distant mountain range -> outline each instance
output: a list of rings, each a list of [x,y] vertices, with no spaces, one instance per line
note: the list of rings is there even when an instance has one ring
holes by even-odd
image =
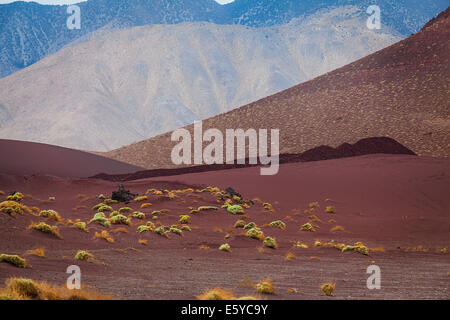
[[[109,33],[79,44],[65,48],[29,67],[0,80],[0,137],[7,139],[15,139],[47,143],[86,150],[106,151],[144,139],[238,107],[318,76],[344,65],[401,40],[386,28],[376,32],[366,27],[365,14],[355,7],[349,6],[330,10],[322,10],[303,19],[294,19],[288,24],[264,28],[196,22],[173,25],[161,25],[138,27]]]
[[[284,24],[295,18],[305,17],[325,8],[354,5],[364,12],[369,5],[376,4],[381,7],[382,21],[385,26],[405,37],[417,31],[430,19],[450,5],[448,0],[423,1],[419,0],[314,0],[310,1],[296,0],[239,0],[224,6],[218,4],[213,0],[91,0],[78,4],[81,10],[82,22],[82,30],[68,30],[65,23],[69,15],[66,12],[67,6],[58,6],[42,5],[32,2],[16,2],[0,6],[0,77],[6,76],[38,61],[44,57],[55,52],[75,40],[86,40],[92,32],[103,33],[108,32],[112,29],[120,29],[138,26],[157,24],[175,24],[185,22],[210,22],[218,24],[238,24],[255,27],[265,27]]]

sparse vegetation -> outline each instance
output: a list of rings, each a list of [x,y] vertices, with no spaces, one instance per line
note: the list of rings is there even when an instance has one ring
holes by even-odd
[[[219,250],[229,252],[231,252],[231,248],[229,244],[227,243],[223,244],[219,247]]]
[[[259,293],[264,294],[274,294],[275,292],[272,280],[269,278],[265,279],[264,279],[257,283],[256,288]]]
[[[325,210],[326,213],[335,213],[336,210],[334,206],[327,206]]]
[[[74,258],[78,260],[85,261],[87,261],[93,258],[93,255],[87,251],[79,250],[76,254]]]
[[[254,227],[250,229],[249,229],[246,234],[249,238],[257,239],[259,240],[263,240],[264,238],[264,234],[258,227]]]
[[[239,220],[234,224],[234,228],[244,228],[246,224],[247,223],[243,220]]]
[[[110,221],[108,220],[103,212],[97,212],[92,219],[91,219],[89,223],[97,223],[107,228],[109,228],[111,225]]]
[[[343,231],[345,231],[344,227],[340,226],[341,225],[337,225],[333,227],[330,229],[330,232]]]
[[[32,210],[28,207],[17,202],[8,200],[9,201],[4,201],[0,203],[0,211],[4,213],[8,214],[14,217],[15,217],[17,213],[21,215],[25,213],[32,214]]]
[[[214,288],[214,289],[206,291],[198,296],[197,297],[198,300],[231,300],[234,298],[234,294],[232,292],[224,290],[220,288]]]
[[[7,196],[6,200],[8,201],[12,201],[19,202],[23,200],[24,196],[23,194],[19,192],[14,192],[16,193]]]
[[[111,225],[112,224],[116,224],[114,225],[120,224],[127,225],[131,225],[131,223],[130,219],[125,216],[121,214],[120,214],[110,218]]]
[[[176,227],[172,227],[174,226],[170,227],[169,232],[174,233],[180,236],[184,235],[183,234],[182,230]]]
[[[38,300],[109,300],[114,299],[110,296],[104,295],[95,290],[89,289],[70,290],[65,285],[60,287],[58,286],[52,286],[45,282],[38,282],[30,279],[20,278],[8,278],[5,289],[0,289],[0,299],[17,300],[27,300],[31,299]]]
[[[1,254],[0,255],[0,262],[5,262],[20,268],[26,268],[27,266],[27,264],[26,259],[23,258],[17,255]]]
[[[148,198],[146,195],[142,195],[144,196],[139,196],[134,198],[134,201],[137,202],[141,202],[149,199]]]
[[[286,261],[290,261],[297,258],[292,252],[288,252],[287,254],[286,252],[285,259]]]
[[[277,249],[277,243],[275,238],[271,237],[268,237],[264,238],[263,242],[264,246],[275,249],[276,247]]]
[[[123,207],[118,210],[120,214],[122,214],[127,213],[132,211],[132,208],[128,207]]]
[[[190,216],[188,215],[180,215],[179,222],[181,224],[188,224],[190,221]]]
[[[114,243],[114,238],[107,232],[109,231],[104,230],[100,232],[102,233],[95,232],[95,234],[94,239],[101,238],[105,240],[110,243]]]
[[[51,226],[43,222],[39,222],[41,223],[32,223],[28,228],[28,229],[32,229],[43,232],[44,233],[51,234],[59,238],[62,238],[60,234],[57,226]]]
[[[308,222],[308,223],[303,224],[300,229],[300,230],[305,231],[311,231],[311,232],[315,231],[314,227]]]
[[[61,221],[62,220],[59,214],[54,210],[42,210],[41,212],[40,210],[39,216],[50,219],[51,220],[57,221]]]
[[[336,283],[334,282],[328,282],[321,285],[320,288],[327,296],[333,296],[333,295],[335,289]]]
[[[237,205],[231,205],[227,207],[227,211],[235,215],[239,214],[243,214],[245,213],[243,208],[242,207],[242,206],[235,204]]]
[[[247,229],[245,230],[257,227],[257,225],[253,222],[251,222],[247,224],[242,228],[245,229]]]
[[[269,224],[271,227],[275,227],[280,229],[283,230],[286,228],[286,224],[282,221],[281,220],[277,220],[275,221],[274,221]]]
[[[43,248],[35,248],[37,249],[29,250],[24,254],[28,255],[32,255],[40,257],[44,257],[46,256],[45,253],[45,249]]]
[[[78,221],[78,222],[73,223],[73,227],[74,227],[85,232],[88,232],[87,226],[85,222]]]

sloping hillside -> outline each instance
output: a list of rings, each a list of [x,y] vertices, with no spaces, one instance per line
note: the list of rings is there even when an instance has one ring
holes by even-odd
[[[449,134],[450,130],[449,109],[449,100],[450,52],[449,47],[450,27],[449,8],[424,27],[421,31],[407,39],[344,67],[279,93],[224,114],[209,119],[203,122],[203,129],[216,128],[223,130],[227,128],[280,128],[280,153],[300,153],[308,149],[321,145],[337,146],[343,142],[353,143],[362,138],[373,136],[385,136],[393,138],[419,155],[442,157],[450,157]],[[105,154],[109,157],[148,168],[168,168],[173,167],[170,156],[171,150],[175,143],[170,141],[170,132]]]
[[[291,24],[269,28],[251,28],[243,26],[223,26],[210,23],[192,23],[138,27],[103,35],[73,47],[66,48],[21,71],[0,80],[0,138],[47,143],[76,149],[106,151],[136,142],[227,111],[280,91],[356,60],[400,40],[386,29],[375,32],[366,27],[365,15],[352,6],[322,12]]]

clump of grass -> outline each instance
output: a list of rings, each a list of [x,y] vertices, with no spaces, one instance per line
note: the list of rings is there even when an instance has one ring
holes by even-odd
[[[139,227],[138,225],[137,232],[138,233],[140,233],[148,231],[153,231],[153,228],[149,226],[145,225],[140,225]]]
[[[31,299],[38,300],[109,300],[114,299],[110,296],[104,295],[95,290],[89,290],[82,288],[78,290],[71,290],[64,286],[59,287],[50,285],[45,282],[38,282],[30,279],[20,278],[8,278],[6,285],[6,289],[0,289],[0,300],[3,298],[14,300],[27,300]]]
[[[148,244],[148,240],[142,239],[138,239],[138,243],[143,245],[147,245]]]
[[[123,207],[118,210],[121,214],[130,212],[133,210],[129,207]]]
[[[199,249],[203,250],[207,250],[212,249],[207,245],[203,245],[205,244],[201,245],[200,244]]]
[[[300,241],[295,241],[293,247],[296,248],[304,248],[306,249],[310,247],[307,244]]]
[[[319,207],[319,203],[317,202],[312,202],[309,204],[309,208],[313,208],[311,209]]]
[[[169,230],[168,232],[164,226],[160,226],[158,227],[153,231],[156,233],[162,236],[167,237],[168,237]]]
[[[135,202],[141,202],[149,199],[148,198],[146,195],[142,195],[144,196],[139,196],[135,198],[134,199]]]
[[[290,261],[297,258],[292,252],[288,252],[287,254],[286,252],[285,259],[286,261]]]
[[[93,255],[87,251],[81,250],[79,250],[76,254],[74,258],[78,260],[84,261],[88,261],[88,260],[93,258]]]
[[[39,294],[39,290],[37,284],[33,281],[29,279],[19,278],[12,278],[7,281],[7,290],[18,295],[22,297],[29,298],[36,298]]]
[[[364,255],[369,255],[369,248],[360,242],[356,242],[353,246],[349,245],[346,245],[341,251],[343,252],[348,251],[352,251],[350,250],[356,251]]]
[[[250,229],[249,229],[246,234],[249,238],[257,239],[260,240],[264,239],[264,234],[258,227],[254,227]]]
[[[183,234],[182,230],[176,227],[172,227],[174,226],[170,227],[169,232],[174,233],[180,236],[184,235]]]
[[[92,207],[92,210],[100,212],[111,211],[113,211],[113,208],[110,206],[104,203],[100,203]]]
[[[47,199],[52,202],[56,201],[56,197],[52,196],[51,196]]]
[[[131,223],[130,219],[125,216],[121,214],[120,214],[110,218],[111,225],[112,224],[116,224],[114,225],[120,224],[127,225],[131,225]]]
[[[272,205],[270,203],[264,202],[263,204],[263,208],[267,211],[272,211],[274,210]]]
[[[276,247],[277,249],[277,243],[275,238],[271,237],[268,237],[264,238],[263,242],[264,246],[275,249]]]
[[[107,198],[102,194],[100,194],[96,197],[101,200],[105,200]]]
[[[326,282],[328,283],[321,284],[320,289],[328,296],[333,296],[334,291],[335,289],[336,283],[334,282]]]
[[[244,228],[246,224],[247,223],[243,220],[239,220],[235,222],[234,227],[235,228]]]
[[[28,229],[32,229],[46,233],[51,234],[59,238],[62,238],[60,234],[57,226],[51,226],[43,222],[38,222],[40,223],[32,223],[28,228]]]
[[[215,288],[211,290],[208,290],[198,296],[197,297],[198,300],[231,300],[234,298],[234,294],[232,292],[219,288]]]
[[[242,228],[245,229],[247,229],[245,230],[257,227],[257,225],[253,222],[251,222],[247,224]]]
[[[227,207],[227,211],[235,215],[242,214],[244,214],[245,213],[243,207],[237,204],[235,205],[231,205]]]
[[[187,231],[191,232],[192,230],[188,225],[184,225],[179,228],[183,231]]]
[[[326,213],[335,213],[336,210],[334,206],[327,206],[325,210]]]
[[[152,203],[145,203],[141,204],[140,208],[142,209],[152,206]]]
[[[219,250],[229,252],[231,252],[231,248],[229,244],[227,243],[220,245]]]
[[[272,280],[269,278],[265,279],[264,279],[257,283],[256,288],[259,293],[264,294],[274,294],[275,292]]]
[[[21,214],[21,215],[25,213],[32,214],[32,210],[28,207],[17,202],[8,200],[9,201],[4,201],[0,203],[0,211],[1,211],[10,215],[14,217],[17,215],[15,214]]]
[[[105,240],[110,243],[113,243],[114,241],[113,237],[107,232],[109,231],[104,230],[100,232],[102,233],[95,232],[95,234],[94,239],[99,238],[101,238]]]
[[[315,231],[314,227],[309,223],[306,223],[302,225],[300,229],[300,230],[305,231],[311,231],[311,232]]]
[[[24,254],[29,255],[34,255],[40,257],[44,257],[46,256],[45,251],[45,249],[43,248],[35,248],[37,249],[29,250]]]
[[[19,192],[15,192],[14,194],[10,195],[7,196],[6,200],[8,201],[12,201],[19,202],[23,200],[24,196],[23,194]]]
[[[91,219],[89,223],[97,223],[107,228],[109,228],[111,225],[110,221],[108,220],[103,212],[97,212],[92,219]]]
[[[50,219],[51,220],[58,221],[58,222],[62,220],[58,212],[54,211],[56,210],[44,210],[40,211],[39,216]]]
[[[112,211],[109,216],[111,218],[120,214],[120,212],[118,211]]]
[[[344,227],[340,226],[341,225],[337,225],[333,227],[330,229],[330,232],[343,231],[345,231]]]
[[[5,262],[20,268],[26,268],[27,264],[26,259],[23,258],[17,255],[1,254],[0,255],[0,262]]]
[[[286,228],[286,224],[282,221],[281,220],[277,220],[275,221],[274,221],[269,224],[271,227],[275,227],[280,229],[283,230]]]
[[[104,202],[107,206],[108,205],[119,203],[118,202],[117,200],[109,199],[105,199]]]
[[[318,222],[322,222],[320,218],[318,217],[316,216],[318,215],[313,214],[308,217],[311,221]]]
[[[142,220],[146,218],[146,217],[145,213],[137,211],[136,211],[131,215],[135,218],[140,219]]]
[[[78,222],[73,223],[73,227],[74,227],[82,231],[87,232],[88,232],[87,226],[85,222],[78,221]]]
[[[218,210],[218,208],[214,206],[202,206],[198,207],[198,209],[193,209],[189,212],[192,214],[199,213],[200,211],[217,210]]]
[[[126,228],[122,227],[118,227],[111,231],[112,233],[116,234],[120,232],[121,233],[127,233],[129,232]]]
[[[190,221],[190,216],[188,215],[180,215],[179,219],[179,223],[182,224],[188,224]]]

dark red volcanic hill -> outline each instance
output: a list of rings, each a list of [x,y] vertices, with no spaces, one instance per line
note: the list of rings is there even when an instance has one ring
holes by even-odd
[[[303,162],[325,160],[372,154],[393,154],[414,155],[416,154],[391,138],[381,137],[363,139],[352,145],[345,143],[336,148],[325,146],[320,146],[304,152],[300,154],[284,154],[280,155],[279,160],[280,164],[286,163]],[[132,173],[115,175],[107,174],[99,174],[92,177],[105,180],[114,181],[128,181],[147,178],[164,176],[177,175],[189,173],[203,172],[250,167],[256,165],[250,165],[248,159],[246,159],[246,164],[238,164],[230,165],[226,164],[218,165],[205,165],[168,169],[159,169],[140,171]]]
[[[101,173],[117,174],[130,173],[142,170],[142,168],[122,162],[85,152],[62,147],[38,143],[0,139],[0,169],[2,173],[17,175],[42,175],[46,174],[67,177],[86,177]]]
[[[363,138],[382,136],[391,137],[419,155],[442,157],[450,157],[449,134],[449,100],[450,50],[449,46],[450,34],[450,8],[431,21],[418,33],[400,42],[346,66],[312,80],[232,111],[203,121],[203,130],[210,128],[219,128],[223,133],[226,128],[280,129],[280,153],[298,154],[320,145],[335,147],[344,142],[353,143]],[[170,159],[170,152],[175,143],[170,141],[170,132],[162,135],[103,154],[108,157],[150,169],[174,167]],[[192,131],[192,125],[185,128]]]

